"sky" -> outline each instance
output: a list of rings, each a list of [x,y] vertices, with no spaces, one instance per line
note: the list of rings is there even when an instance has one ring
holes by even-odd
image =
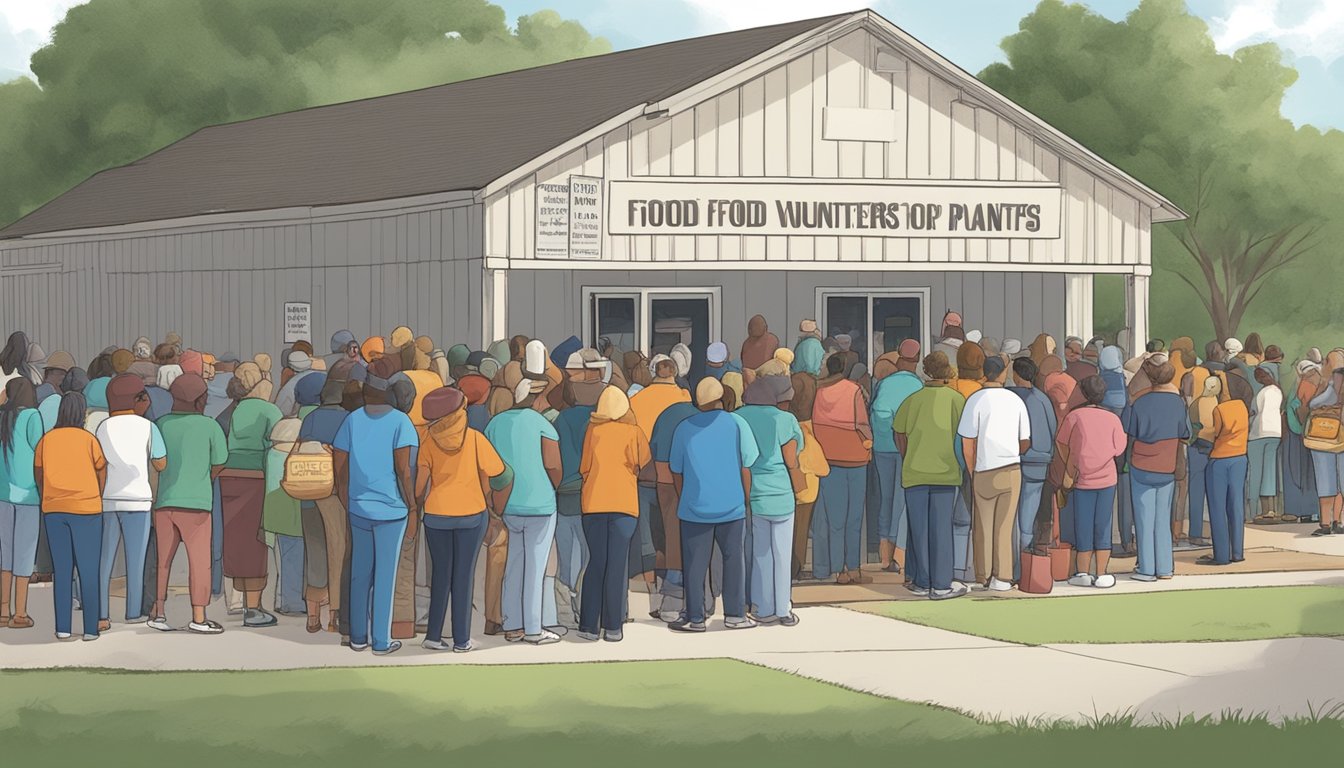
[[[1301,77],[1288,93],[1283,110],[1296,123],[1344,129],[1344,0],[1186,0],[1192,11],[1208,22],[1219,50],[1229,52],[1251,43],[1274,42],[1284,48]],[[584,24],[592,33],[606,37],[617,50],[695,36],[850,11],[864,7],[865,0],[495,0],[513,18],[543,9],[553,9]],[[973,74],[1003,57],[998,42],[1017,30],[1018,21],[1035,7],[1037,0],[867,0],[868,6]],[[48,40],[51,28],[77,0],[0,0],[0,80],[27,73],[29,55]],[[1112,19],[1120,19],[1137,5],[1138,0],[1086,0],[1084,4]]]

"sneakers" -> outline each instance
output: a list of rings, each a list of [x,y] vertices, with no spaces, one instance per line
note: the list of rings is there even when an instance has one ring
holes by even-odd
[[[83,642],[90,642],[95,641],[99,639],[101,635],[97,633],[91,634],[86,633],[82,637]]]
[[[149,617],[144,615],[140,615],[132,618],[127,618],[124,622],[129,625],[144,623],[148,621]]]
[[[1004,592],[1011,591],[1013,587],[1011,583],[1009,582],[1002,581],[996,578],[991,578],[988,585],[988,590],[996,592]]]
[[[543,627],[544,630],[549,631],[560,637],[564,637],[568,634],[569,630],[568,628],[562,625],[552,625]]]
[[[987,590],[987,585],[978,581],[974,581],[967,585],[969,591],[983,591]]]
[[[779,622],[780,618],[777,616],[760,616],[758,615],[751,618],[759,625],[766,626],[773,625]]]
[[[935,600],[944,600],[957,598],[965,595],[971,590],[965,583],[954,581],[949,589],[943,590],[934,589],[929,592],[930,599]]]
[[[470,640],[465,644],[460,646],[456,645],[453,646],[453,653],[466,653],[474,650],[474,645]]]
[[[175,629],[167,622],[165,617],[160,616],[150,619],[147,623],[148,628],[163,632],[173,631]]]
[[[758,626],[757,622],[747,617],[726,617],[724,621],[724,627],[731,630],[748,629]]]
[[[384,656],[392,654],[401,649],[403,644],[400,640],[392,640],[387,648],[382,650],[373,649],[372,653],[376,656]]]
[[[1142,582],[1154,582],[1157,580],[1157,576],[1135,572],[1130,576],[1131,580]]]
[[[684,618],[667,625],[668,629],[672,631],[686,633],[704,633],[706,630],[705,622],[691,622]]]
[[[1332,527],[1332,533],[1336,535],[1344,535],[1344,524],[1337,520]]]
[[[603,640],[607,642],[621,642],[623,639],[623,630],[605,630],[603,636]]]
[[[1116,579],[1114,575],[1110,574],[1102,574],[1095,579],[1094,583],[1094,587],[1104,589],[1114,587],[1116,583]]]
[[[527,643],[535,646],[548,645],[560,642],[560,635],[548,629],[543,629],[541,633],[533,635],[524,635],[522,640]]]
[[[245,627],[254,628],[262,628],[274,626],[279,622],[276,616],[262,609],[259,608],[255,609],[246,609],[243,622]]]
[[[1083,587],[1090,587],[1094,586],[1094,578],[1089,574],[1080,572],[1068,580],[1068,584],[1072,586]]]
[[[786,627],[792,627],[798,625],[800,622],[800,618],[794,613],[790,612],[790,614],[784,617],[779,617],[779,625]]]
[[[426,638],[421,644],[422,648],[432,651],[438,651],[442,652],[451,650],[452,646],[440,640],[433,640]]]
[[[68,642],[73,640],[71,633],[65,632],[56,632],[55,635],[56,639],[61,642]]]
[[[583,630],[579,630],[575,633],[578,639],[589,642],[595,642],[600,640],[601,636],[595,632],[587,632]]]
[[[193,621],[189,623],[188,630],[193,633],[207,635],[215,635],[224,633],[224,628],[218,623],[207,619],[205,622],[199,623]]]
[[[930,590],[913,584],[907,585],[907,588],[914,596],[925,597],[930,594]]]
[[[1309,535],[1315,537],[1334,535],[1334,529],[1330,526],[1320,525]]]
[[[369,645],[366,643],[360,644],[350,641],[348,646],[352,651],[357,652],[362,652],[368,649]]]

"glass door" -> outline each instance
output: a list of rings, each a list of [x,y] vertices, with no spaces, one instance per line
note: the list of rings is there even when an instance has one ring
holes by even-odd
[[[610,345],[623,352],[638,349],[640,345],[640,294],[617,294],[591,293],[589,297],[589,323],[586,344],[600,351]]]
[[[842,334],[850,337],[852,349],[871,370],[875,360],[883,354],[898,350],[900,343],[907,339],[915,339],[927,350],[929,342],[924,314],[928,299],[926,288],[900,291],[872,291],[818,288],[818,306],[824,334],[833,338]]]
[[[703,377],[705,366],[704,351],[711,342],[711,296],[706,294],[682,295],[650,294],[648,303],[650,336],[649,343],[649,355],[668,354],[676,343],[683,343],[691,350],[692,363],[687,379],[693,383]]]

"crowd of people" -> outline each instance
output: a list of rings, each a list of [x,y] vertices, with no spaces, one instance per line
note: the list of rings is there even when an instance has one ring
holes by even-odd
[[[935,600],[1016,588],[1026,558],[1066,548],[1072,585],[1106,588],[1116,583],[1112,552],[1137,558],[1129,577],[1142,582],[1173,578],[1176,548],[1212,546],[1199,562],[1218,566],[1243,560],[1243,524],[1315,519],[1317,536],[1342,533],[1344,350],[1308,351],[1294,367],[1296,385],[1284,396],[1281,351],[1251,336],[1206,344],[1200,357],[1190,338],[1148,341],[1136,356],[1102,339],[990,339],[948,311],[932,350],[913,339],[875,339],[871,372],[862,335],[802,320],[796,344],[782,344],[758,314],[736,359],[722,341],[695,352],[682,343],[652,355],[570,337],[553,348],[520,335],[474,351],[460,344],[445,349],[405,327],[363,341],[341,329],[321,356],[304,340],[282,351],[277,372],[268,353],[249,357],[191,349],[176,335],[106,349],[82,369],[66,351],[47,354],[22,332],[12,333],[0,354],[0,627],[30,629],[29,585],[52,580],[56,638],[94,640],[111,627],[110,590],[116,562],[125,564],[125,621],[174,632],[165,609],[174,557],[185,548],[191,614],[186,631],[219,635],[225,627],[206,613],[215,597],[250,630],[276,625],[278,614],[305,618],[309,633],[339,633],[343,646],[385,655],[420,634],[427,650],[469,652],[474,606],[484,615],[484,632],[529,644],[622,639],[632,579],[651,594],[651,616],[677,632],[704,632],[720,601],[726,629],[797,625],[791,592],[798,581],[870,582],[864,520],[878,547],[874,569],[902,575],[906,590]],[[274,575],[274,613],[263,606],[263,593]],[[477,563],[484,549],[484,583],[477,599]]]

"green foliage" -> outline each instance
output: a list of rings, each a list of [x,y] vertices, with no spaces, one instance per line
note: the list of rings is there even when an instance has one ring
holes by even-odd
[[[518,19],[516,31],[507,28],[504,9],[483,0],[96,0],[72,9],[54,31],[51,43],[34,54],[30,64],[39,84],[25,78],[0,85],[0,168],[5,169],[0,192],[0,222],[8,223],[101,169],[129,163],[204,126],[301,108],[419,88],[609,51],[610,44],[548,10]]]
[[[1254,45],[1229,55],[1217,53],[1204,21],[1190,14],[1181,0],[1145,0],[1123,21],[1113,22],[1080,6],[1044,0],[1001,45],[1009,61],[984,69],[981,79],[1196,215],[1189,225],[1177,223],[1153,227],[1152,333],[1163,338],[1192,334],[1206,340],[1211,332],[1230,335],[1244,319],[1252,326],[1272,319],[1296,325],[1323,326],[1337,318],[1326,291],[1309,285],[1335,277],[1335,250],[1342,224],[1334,218],[1344,202],[1344,134],[1294,126],[1279,111],[1284,93],[1297,77],[1273,44]],[[1191,249],[1204,253],[1209,271],[1202,271]],[[1252,309],[1243,317],[1237,307],[1238,295]],[[1265,300],[1286,295],[1319,301]],[[1274,250],[1277,235],[1286,231],[1289,237]]]

